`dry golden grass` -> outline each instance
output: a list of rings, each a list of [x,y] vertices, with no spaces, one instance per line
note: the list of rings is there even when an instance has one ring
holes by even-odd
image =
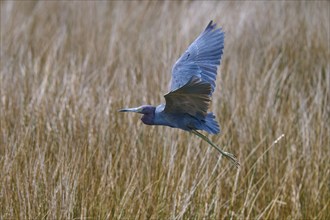
[[[163,3],[149,2],[27,2],[9,1],[1,3],[1,76],[0,199],[0,219],[146,219],[218,219],[222,218],[247,219],[330,219],[330,101],[329,2],[195,2],[191,3],[169,2]],[[216,151],[196,137],[179,129],[145,126],[139,121],[139,115],[117,113],[121,107],[149,104],[157,105],[164,101],[163,96],[168,90],[172,65],[212,18],[226,31],[225,49],[211,108],[221,123],[222,135],[211,136],[214,142],[239,157],[241,168],[237,170],[228,160],[222,159]]]

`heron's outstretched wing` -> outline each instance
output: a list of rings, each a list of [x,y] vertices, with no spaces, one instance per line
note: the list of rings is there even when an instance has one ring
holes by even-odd
[[[211,21],[206,28],[198,37],[188,48],[177,61],[173,67],[172,72],[172,76],[171,89],[172,91],[179,88],[184,85],[189,81],[192,76],[196,76],[207,82],[211,85],[211,91],[209,95],[214,91],[217,72],[217,68],[220,64],[221,57],[223,52],[224,44],[224,33],[221,28],[216,29],[216,24],[211,23],[214,21]]]
[[[183,86],[175,90],[170,92],[164,96],[166,101],[166,105],[164,111],[168,113],[187,113],[193,116],[206,116],[207,112],[209,106],[210,100],[211,85],[207,82],[203,81],[199,78],[193,75],[190,80]]]

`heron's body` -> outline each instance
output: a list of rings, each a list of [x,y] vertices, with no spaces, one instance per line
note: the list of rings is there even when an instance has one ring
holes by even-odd
[[[166,105],[162,104],[156,107],[150,106],[147,107],[151,109],[149,114],[144,114],[141,120],[144,124],[151,125],[159,125],[168,126],[174,128],[179,128],[183,130],[189,131],[194,130],[203,130],[209,132],[207,133],[215,134],[219,133],[219,125],[215,120],[215,116],[210,112],[205,118],[204,116],[196,117],[186,113],[166,113],[164,110]]]
[[[216,134],[220,132],[220,128],[213,114],[207,112],[211,99],[212,94],[215,88],[215,83],[217,72],[217,67],[219,66],[224,46],[224,33],[221,29],[216,29],[216,25],[211,21],[206,28],[194,42],[187,49],[173,66],[172,73],[171,92],[165,95],[166,104],[161,104],[156,107],[148,105],[141,106],[136,108],[128,108],[120,110],[122,112],[134,112],[143,114],[141,119],[144,124],[151,125],[160,125],[178,128],[191,132],[202,138],[214,147],[225,156],[232,160],[238,165],[236,158],[231,154],[223,151],[217,147],[206,137],[196,130],[203,130],[211,134]]]

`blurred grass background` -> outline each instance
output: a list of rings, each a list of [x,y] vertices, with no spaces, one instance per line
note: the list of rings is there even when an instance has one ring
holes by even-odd
[[[0,76],[1,81],[0,120],[0,219],[146,219],[218,219],[222,218],[247,219],[330,219],[330,99],[329,2],[264,2],[260,1],[240,2],[109,2],[1,1],[1,47]],[[177,129],[145,126],[139,120],[139,115],[117,113],[122,107],[164,103],[163,95],[168,92],[172,66],[178,57],[206,26],[213,19],[226,33],[224,53],[211,108],[222,126],[222,134],[211,137],[215,143],[238,156],[242,167],[238,170],[209,146],[190,134]]]

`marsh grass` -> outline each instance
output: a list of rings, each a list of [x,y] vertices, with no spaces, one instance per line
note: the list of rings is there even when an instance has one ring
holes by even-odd
[[[1,3],[1,53],[0,180],[0,219],[149,219],[218,219],[222,218],[247,219],[330,219],[330,101],[329,2],[183,2],[68,2],[30,2],[9,1]],[[168,92],[171,68],[174,62],[211,19],[218,23],[226,33],[224,54],[211,107],[222,127],[222,134],[210,137],[216,144],[238,156],[241,166],[238,170],[209,146],[193,135],[176,129],[146,126],[141,123],[138,115],[117,113],[122,107],[164,103],[163,94]]]

